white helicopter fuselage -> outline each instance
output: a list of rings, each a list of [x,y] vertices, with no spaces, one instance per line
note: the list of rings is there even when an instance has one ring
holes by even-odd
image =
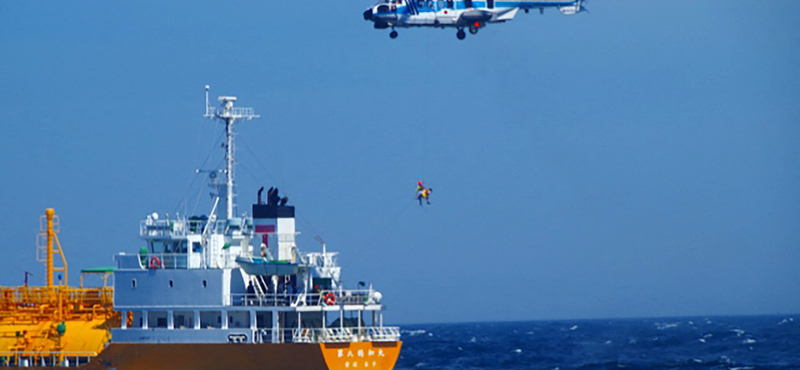
[[[464,0],[383,0],[364,12],[364,19],[372,21],[376,29],[392,28],[392,38],[398,36],[394,28],[424,27],[441,28],[450,27],[459,28],[458,39],[464,39],[463,29],[467,28],[474,34],[488,23],[499,23],[512,20],[521,9],[527,12],[531,9],[539,9],[541,13],[546,8],[556,8],[566,15],[571,15],[583,11],[582,0],[540,0],[536,1]]]

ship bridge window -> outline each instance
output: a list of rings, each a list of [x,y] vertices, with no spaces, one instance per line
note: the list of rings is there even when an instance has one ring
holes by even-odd
[[[174,314],[174,327],[180,329],[185,329],[187,328],[192,329],[194,326],[193,321],[194,315],[193,317],[193,312],[189,311],[176,311],[172,314]]]
[[[148,314],[148,328],[167,328],[167,311],[149,311]]]
[[[201,328],[213,329],[214,328],[221,328],[221,311],[200,311],[200,320]]]
[[[137,285],[137,281],[136,279],[132,279],[131,281],[131,285],[132,289],[135,289]]]
[[[140,311],[133,311],[132,314],[132,326],[139,328],[143,327],[143,319],[142,312]]]
[[[173,280],[169,280],[169,284],[168,282],[170,288],[172,288],[174,285]]]
[[[158,240],[150,242],[150,251],[153,253],[163,253],[167,254],[176,253],[187,253],[187,241]]]
[[[256,324],[258,328],[271,328],[272,324],[272,321],[271,312],[265,311],[257,311],[256,314]]]
[[[205,289],[207,286],[207,280],[203,280],[202,283],[202,285]]]
[[[250,311],[233,311],[229,313],[229,328],[248,328],[250,325]]]
[[[151,253],[163,253],[165,247],[163,242],[159,241],[153,241],[149,242],[149,248]]]

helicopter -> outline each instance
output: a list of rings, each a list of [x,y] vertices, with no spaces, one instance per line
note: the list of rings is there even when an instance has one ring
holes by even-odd
[[[565,15],[572,15],[587,11],[584,7],[585,0],[436,0],[380,0],[378,3],[364,11],[363,16],[365,20],[373,22],[376,29],[384,29],[391,28],[390,38],[395,39],[398,35],[396,28],[424,27],[441,28],[449,27],[458,29],[456,35],[459,40],[463,40],[466,36],[464,29],[468,29],[471,34],[477,34],[480,29],[491,23],[500,23],[512,20],[521,9],[527,14],[531,9],[537,9],[543,14],[545,8],[555,8]]]

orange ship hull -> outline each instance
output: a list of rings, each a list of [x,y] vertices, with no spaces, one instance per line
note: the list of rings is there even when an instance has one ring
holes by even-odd
[[[292,370],[337,370],[368,369],[389,370],[393,368],[399,355],[402,342],[388,342],[312,343],[260,344],[144,344],[111,343],[92,362],[78,368],[89,370],[225,370],[229,369],[246,370],[265,370],[269,369]],[[64,369],[64,367],[40,367],[32,366],[25,369]]]

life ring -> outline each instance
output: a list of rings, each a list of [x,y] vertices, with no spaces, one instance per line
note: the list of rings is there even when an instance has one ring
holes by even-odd
[[[333,293],[327,293],[325,296],[325,301],[326,305],[331,305],[335,304],[336,299]]]
[[[161,259],[157,256],[154,256],[150,259],[149,266],[152,269],[157,269],[162,267],[162,263]]]

